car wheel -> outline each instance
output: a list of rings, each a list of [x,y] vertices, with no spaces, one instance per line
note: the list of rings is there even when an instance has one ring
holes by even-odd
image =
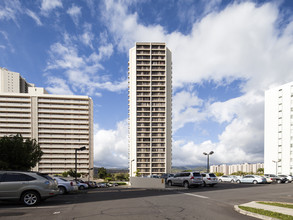
[[[168,181],[168,185],[171,186],[172,186],[172,181]]]
[[[64,189],[66,188],[62,186],[58,186],[60,196],[61,195],[63,195],[67,193],[66,189]]]
[[[21,201],[24,202],[22,203],[28,206],[33,206],[39,203],[40,199],[40,197],[38,193],[34,191],[27,191],[29,192],[24,192],[21,197]]]
[[[277,183],[280,184],[281,182],[281,180],[277,180]]]
[[[189,188],[189,184],[186,180],[183,184],[184,188],[188,189]]]
[[[258,183],[255,179],[253,182],[253,184],[257,184]]]
[[[80,190],[84,190],[86,188],[84,186],[80,186],[79,188]]]
[[[219,178],[219,182],[222,182],[221,178],[220,180]]]
[[[229,182],[234,183],[235,181],[233,179]]]
[[[238,184],[242,182],[239,180],[236,181]]]
[[[289,183],[289,180],[286,180],[285,183]]]

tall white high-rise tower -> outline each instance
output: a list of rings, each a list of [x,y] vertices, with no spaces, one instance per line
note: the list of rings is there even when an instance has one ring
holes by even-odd
[[[129,54],[129,74],[128,76],[129,88],[129,171],[131,177],[135,176],[138,170],[140,175],[158,175],[171,172],[172,148],[172,62],[171,51],[166,47],[165,43],[147,43],[142,42],[136,43],[135,47],[130,49]]]
[[[293,175],[293,82],[286,84],[269,90],[265,92],[265,130],[264,153],[264,172],[270,174],[287,174]]]

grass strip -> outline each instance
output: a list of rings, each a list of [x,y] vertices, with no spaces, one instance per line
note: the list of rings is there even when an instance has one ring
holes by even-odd
[[[256,202],[262,204],[275,206],[287,208],[293,209],[293,204],[289,204],[276,202]]]
[[[254,208],[243,206],[239,206],[240,209],[251,212],[267,216],[274,218],[285,220],[293,220],[293,216],[287,215],[280,213],[270,211],[261,209]]]

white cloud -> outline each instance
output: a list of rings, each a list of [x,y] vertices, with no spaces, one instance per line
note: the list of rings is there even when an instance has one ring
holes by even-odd
[[[107,59],[112,55],[113,51],[113,45],[111,44],[103,45],[98,48],[98,53],[94,52],[88,56],[86,55],[80,55],[78,50],[74,43],[75,37],[70,38],[68,34],[64,34],[64,43],[59,42],[52,45],[49,52],[50,58],[47,64],[46,70],[50,70],[57,69],[65,71],[65,76],[68,80],[68,84],[72,85],[72,90],[75,92],[82,92],[88,95],[93,95],[97,94],[100,97],[101,93],[95,91],[101,89],[116,92],[127,89],[127,79],[119,79],[114,81],[110,81],[109,77],[98,74],[105,68],[101,65],[101,61]]]
[[[73,95],[73,93],[70,89],[68,85],[65,80],[57,77],[48,77],[47,84],[48,82],[49,86],[45,88],[49,93],[63,95]]]
[[[215,122],[228,124],[219,137],[219,142],[215,143],[208,140],[200,144],[178,140],[174,141],[174,165],[179,165],[184,161],[190,161],[194,164],[205,161],[202,154],[203,150],[213,150],[217,153],[212,157],[218,162],[258,162],[262,160],[263,146],[263,101],[264,91],[273,86],[293,81],[293,44],[292,40],[293,30],[293,23],[291,19],[283,25],[283,29],[279,29],[281,15],[277,5],[272,2],[257,5],[253,2],[238,2],[228,5],[225,9],[214,11],[217,6],[218,0],[206,6],[206,15],[192,25],[191,32],[185,35],[177,31],[169,32],[163,27],[159,25],[150,25],[146,26],[139,23],[139,15],[128,11],[128,2],[119,3],[107,0],[102,14],[109,32],[114,35],[115,43],[119,50],[126,53],[138,41],[153,41],[166,42],[172,52],[173,60],[173,84],[175,91],[173,107],[173,124],[175,132],[189,122],[198,123],[204,120],[214,120]],[[211,100],[204,100],[204,104],[200,103],[196,95],[191,91],[177,92],[188,85],[210,81],[218,85],[233,83],[234,79],[243,81],[240,89],[243,95],[237,98],[221,102],[215,102]]]
[[[127,140],[128,134],[128,124],[127,119],[119,122],[117,124],[116,130],[110,130],[100,129],[98,125],[95,125],[96,129],[94,137],[94,144],[95,142],[94,151],[94,165],[100,167],[100,166],[109,167],[128,167],[128,144]]]
[[[199,99],[195,93],[193,92],[182,91],[177,93],[176,93],[173,98],[173,107],[172,111],[173,119],[173,133],[175,133],[178,129],[182,128],[186,123],[200,122],[199,121],[205,120],[206,116],[204,112],[200,112],[203,105],[203,100]]]
[[[79,17],[81,16],[81,7],[75,6],[73,3],[72,7],[67,10],[67,12],[71,17],[75,25],[78,25],[79,21]]]
[[[43,0],[41,6],[41,12],[46,15],[52,10],[56,8],[61,7],[61,8],[63,7],[62,2],[61,0]]]
[[[17,25],[17,15],[22,13],[22,9],[21,4],[18,0],[12,0],[10,1],[5,1],[4,4],[6,6],[0,6],[0,20],[13,20]]]
[[[37,24],[39,26],[43,25],[42,24],[42,23],[39,17],[32,11],[28,9],[26,10],[26,14],[32,18]]]

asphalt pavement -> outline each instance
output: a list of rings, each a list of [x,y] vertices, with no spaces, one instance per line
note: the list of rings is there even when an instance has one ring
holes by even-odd
[[[201,187],[186,189],[179,187],[175,187],[172,189],[160,190],[138,189],[122,187],[100,188],[82,191],[77,193],[54,197],[49,199],[35,207],[24,207],[23,205],[10,202],[0,202],[0,220],[13,219],[28,219],[32,220],[37,219],[80,219],[84,220],[89,219],[124,220],[140,219],[138,220],[161,219],[198,219],[213,220],[256,219],[234,211],[234,205],[244,204],[253,201],[267,201],[292,202],[293,198],[293,184],[278,184],[252,185],[220,183],[214,187]]]

